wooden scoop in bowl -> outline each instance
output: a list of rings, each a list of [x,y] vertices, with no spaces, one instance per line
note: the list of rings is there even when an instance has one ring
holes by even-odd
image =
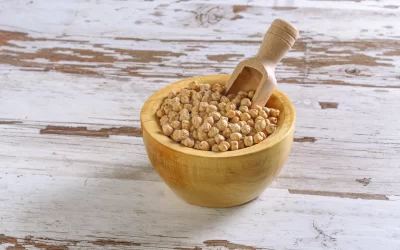
[[[228,81],[226,87],[226,94],[232,93],[236,93],[241,90],[245,91],[256,90],[252,100],[253,105],[265,106],[273,91],[277,84],[275,76],[275,67],[281,60],[286,53],[294,44],[299,34],[298,30],[290,23],[281,19],[275,19],[266,33],[256,56],[240,62],[235,69]]]

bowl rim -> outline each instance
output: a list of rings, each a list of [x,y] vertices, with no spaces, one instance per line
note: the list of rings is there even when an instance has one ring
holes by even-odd
[[[234,157],[251,154],[266,150],[273,147],[289,136],[292,129],[294,129],[296,117],[295,109],[291,101],[283,92],[276,88],[273,93],[273,96],[280,100],[283,106],[285,107],[283,111],[285,117],[282,123],[278,120],[280,124],[275,132],[262,142],[258,144],[238,150],[233,151],[219,152],[197,150],[192,148],[187,147],[175,142],[169,137],[163,134],[158,122],[158,118],[155,114],[157,109],[160,107],[163,100],[172,89],[179,89],[193,81],[207,82],[216,82],[214,81],[226,82],[230,75],[228,74],[216,74],[214,75],[206,75],[187,78],[169,84],[151,95],[146,101],[142,107],[140,115],[141,124],[143,136],[148,136],[169,149],[180,153],[196,157],[217,158],[221,158]]]

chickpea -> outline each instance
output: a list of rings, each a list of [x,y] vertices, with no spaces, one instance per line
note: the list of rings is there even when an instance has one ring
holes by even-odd
[[[241,128],[246,125],[248,124],[244,121],[240,121],[237,123],[240,127]]]
[[[179,119],[180,121],[184,120],[188,120],[190,119],[190,115],[188,110],[183,108],[184,109],[180,110],[180,115]]]
[[[176,112],[179,112],[182,108],[183,107],[181,103],[175,102],[177,103],[173,103],[172,106],[172,110]]]
[[[253,105],[253,108],[259,111],[263,110],[262,109],[262,107],[258,105]]]
[[[224,102],[222,102],[218,104],[218,108],[221,112],[223,109],[223,111],[227,110],[225,109],[226,107],[226,103]]]
[[[254,143],[258,144],[259,143],[263,141],[266,137],[264,133],[263,132],[259,132],[252,138],[254,139]]]
[[[219,145],[219,147],[218,145],[219,150],[223,152],[228,151],[229,147],[230,149],[230,144],[226,141],[222,141]]]
[[[197,129],[201,126],[202,122],[202,118],[200,116],[196,116],[192,118],[192,122],[193,126]]]
[[[227,110],[226,116],[231,119],[234,117],[235,117],[236,114],[234,110],[229,110],[228,112]]]
[[[189,84],[189,88],[196,91],[199,91],[200,89],[199,85],[195,82],[194,81],[190,83]]]
[[[161,126],[169,122],[169,118],[165,115],[164,116],[160,118],[160,124]]]
[[[202,141],[206,141],[204,140],[208,139],[208,137],[207,133],[202,131],[198,131],[197,135],[197,139]]]
[[[233,100],[235,98],[235,94],[231,93],[226,96],[230,99],[228,100]]]
[[[245,106],[250,107],[251,105],[252,104],[250,99],[248,98],[244,98],[242,99],[240,104],[243,106]]]
[[[210,145],[205,141],[201,141],[199,145],[199,149],[204,151],[208,151],[210,149]]]
[[[240,117],[240,118],[242,121],[246,121],[250,119],[251,119],[251,117],[249,113],[243,113]]]
[[[216,101],[213,101],[209,102],[209,105],[213,105],[217,107],[218,107],[218,102]]]
[[[180,91],[181,97],[185,97],[184,96],[190,97],[190,90],[188,89],[182,88]]]
[[[248,120],[246,121],[247,123],[250,127],[254,127],[255,123],[254,120]]]
[[[254,97],[255,91],[249,91],[248,94],[248,98],[252,99]]]
[[[252,118],[254,119],[259,115],[259,111],[255,109],[250,109],[248,113],[249,113]]]
[[[250,126],[246,124],[247,125],[242,126],[241,129],[242,134],[247,135],[250,133],[251,129],[251,127]]]
[[[214,121],[219,121],[221,117],[221,114],[218,112],[213,112],[209,115],[211,115],[212,118],[213,116]]]
[[[219,152],[220,150],[219,149],[219,145],[218,144],[214,144],[211,148],[212,151],[215,152]]]
[[[229,101],[226,105],[226,108],[225,109],[227,113],[230,109],[231,110],[235,111],[236,107],[236,105],[234,103],[230,102]]]
[[[171,127],[175,128],[173,129],[179,129],[177,130],[181,129],[181,123],[178,121],[174,121],[170,123]]]
[[[276,124],[277,124],[277,118],[273,117],[269,117],[268,120],[271,122],[269,123]]]
[[[262,118],[266,119],[268,118],[268,114],[263,110],[260,110],[262,111],[259,111],[259,116],[264,117]]]
[[[242,134],[237,132],[233,133],[230,134],[230,139],[234,141],[240,141],[238,140],[242,139]]]
[[[232,123],[238,123],[240,120],[240,118],[236,116],[229,121]]]
[[[266,123],[264,119],[262,120],[260,120],[255,123],[255,128],[257,132],[261,132],[265,130],[266,126]]]
[[[221,96],[220,101],[224,103],[226,103],[230,102],[230,99],[226,96]]]
[[[210,117],[206,117],[204,120],[204,122],[206,122],[210,124],[211,126],[214,125],[214,120],[212,116],[208,116]]]
[[[219,92],[215,92],[211,94],[211,97],[213,101],[219,101],[221,97],[221,94]]]
[[[210,138],[215,137],[218,133],[219,135],[219,129],[215,127],[213,127],[209,130],[208,135]]]
[[[184,130],[175,130],[172,135],[171,137],[174,141],[179,142],[189,137],[189,131],[182,129]]]
[[[211,147],[216,144],[216,142],[214,138],[208,138],[206,141],[209,145]]]
[[[195,141],[189,137],[188,137],[181,142],[184,146],[192,148],[193,146],[194,148]]]
[[[267,107],[263,107],[263,109],[266,113],[268,117],[270,114],[270,109]]]
[[[192,127],[189,120],[182,120],[181,123],[182,130],[183,129],[189,130],[193,128]]]
[[[275,133],[276,127],[274,124],[268,124],[266,127],[266,131],[268,135],[272,134],[274,131]]]
[[[177,96],[175,95],[177,94],[175,90],[173,90],[168,94],[168,98],[171,99]]]
[[[280,111],[276,109],[270,109],[270,114],[271,116],[276,118],[279,117]]]
[[[190,102],[190,97],[188,96],[182,96],[180,101],[181,101],[182,104],[189,104]]]
[[[165,135],[170,136],[174,131],[173,127],[168,124],[164,124],[162,127],[162,130]]]
[[[193,106],[192,104],[185,104],[184,103],[183,108],[188,110],[192,110]]]
[[[165,115],[165,111],[162,109],[158,109],[156,113],[157,117],[161,118],[161,117]]]
[[[230,143],[230,147],[232,151],[238,150],[239,149],[239,145],[238,141],[231,141]]]
[[[251,136],[245,136],[244,139],[244,143],[246,147],[249,147],[253,145],[254,144],[253,137]]]
[[[225,138],[223,135],[216,134],[218,135],[215,135],[214,139],[217,144],[219,144],[226,139]]]
[[[231,130],[229,128],[225,128],[222,132],[222,134],[225,138],[229,138],[231,133]]]
[[[222,116],[221,119],[217,122],[216,126],[220,131],[224,131],[228,126],[228,121],[224,119],[223,118]]]
[[[229,127],[232,132],[232,133],[236,133],[240,132],[240,128],[241,129],[239,125],[237,124],[230,124]]]
[[[199,87],[200,87],[200,91],[207,91],[211,89],[211,88],[210,84],[200,84]]]
[[[209,113],[216,112],[218,110],[216,106],[214,105],[208,105],[206,109],[206,112]]]
[[[247,113],[249,110],[247,106],[240,106],[239,108],[239,112],[240,111],[243,113]]]
[[[199,111],[202,112],[206,111],[207,107],[208,107],[208,103],[206,102],[200,102],[199,107]]]
[[[211,128],[212,127],[210,123],[206,122],[202,122],[204,123],[199,127],[198,131],[202,131],[203,132],[208,133]]]

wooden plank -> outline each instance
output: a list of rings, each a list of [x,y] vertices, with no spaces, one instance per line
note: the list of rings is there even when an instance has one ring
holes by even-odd
[[[0,242],[2,247],[20,245],[28,248],[57,246],[66,249],[199,249],[207,250],[228,249],[369,249],[397,249],[400,243],[399,218],[400,200],[396,197],[387,196],[388,200],[364,199],[355,199],[296,194],[280,189],[270,189],[256,200],[243,206],[229,209],[210,209],[191,206],[177,199],[164,184],[144,181],[111,180],[91,178],[32,176],[20,176],[0,174],[1,213]]]
[[[59,88],[57,96],[52,91],[53,84],[42,80],[33,91],[27,92],[21,90],[0,96],[35,96],[37,103],[31,107],[31,102],[19,102],[19,110],[9,113],[11,100],[0,103],[0,114],[11,116],[0,125],[1,156],[0,161],[5,164],[0,168],[0,172],[21,175],[38,174],[45,175],[147,180],[160,181],[159,177],[151,168],[139,134],[125,134],[121,128],[137,129],[140,125],[137,119],[142,104],[150,91],[143,88],[131,93],[126,93],[119,89],[120,85],[105,85],[102,89],[88,82],[83,90],[77,87],[83,84],[70,82],[67,88]],[[400,107],[398,101],[399,89],[379,89],[344,86],[323,86],[282,84],[281,89],[293,100],[297,113],[295,140],[291,154],[282,173],[273,186],[279,188],[399,195],[400,185],[398,181],[400,174],[398,166],[399,156],[400,126],[397,121],[397,111]],[[57,97],[49,109],[45,110],[46,100],[54,96]],[[89,95],[81,94],[94,92],[96,87],[97,98],[88,101]],[[128,113],[121,104],[132,102]],[[112,135],[115,129],[122,131],[119,135]],[[359,180],[371,178],[366,185]],[[40,130],[48,132],[40,134]],[[110,98],[117,99],[114,103]]]

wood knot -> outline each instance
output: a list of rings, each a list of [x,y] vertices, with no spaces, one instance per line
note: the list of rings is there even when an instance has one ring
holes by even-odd
[[[207,6],[203,6],[203,7],[198,9],[196,13],[196,19],[202,27],[208,27],[217,23],[223,19],[225,14],[225,12],[222,8],[218,6],[212,7]]]
[[[344,71],[348,74],[355,75],[359,75],[361,71],[359,69],[355,68],[348,68]]]

